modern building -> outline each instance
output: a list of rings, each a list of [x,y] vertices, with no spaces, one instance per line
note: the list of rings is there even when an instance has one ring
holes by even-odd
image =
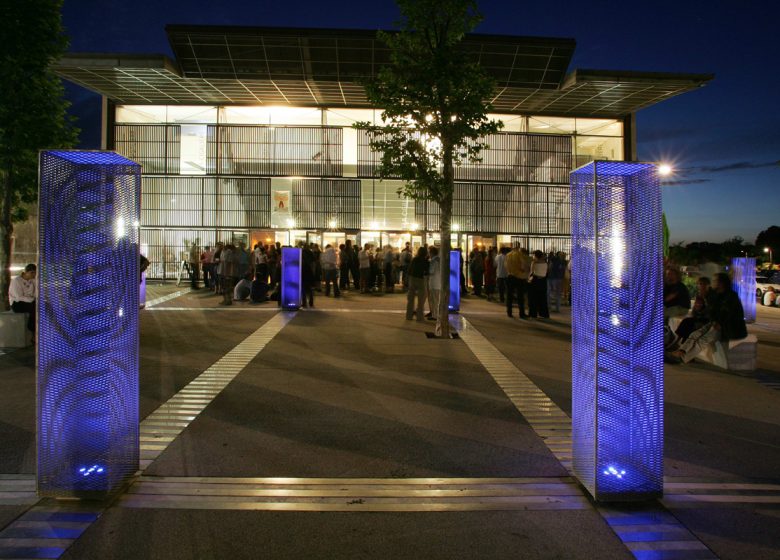
[[[113,149],[143,165],[141,237],[152,263],[151,276],[173,276],[186,246],[196,239],[203,245],[225,240],[338,243],[346,239],[379,245],[436,242],[438,218],[436,206],[399,197],[400,180],[380,180],[374,175],[378,158],[369,147],[367,134],[351,127],[357,121],[379,121],[382,109],[370,107],[361,84],[388,61],[388,53],[373,31],[313,29],[189,26],[168,26],[167,31],[176,61],[162,55],[70,54],[56,65],[57,74],[103,96],[103,148]],[[594,159],[635,160],[636,111],[706,84],[713,76],[702,75],[568,69],[576,45],[573,39],[471,35],[464,42],[464,49],[494,77],[498,86],[490,103],[505,128],[488,139],[482,162],[457,168],[452,241],[464,247],[508,244],[518,240],[531,249],[568,249],[570,229],[569,171]]]

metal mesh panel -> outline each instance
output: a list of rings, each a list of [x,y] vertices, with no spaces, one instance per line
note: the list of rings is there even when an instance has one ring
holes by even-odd
[[[293,200],[295,200],[295,223],[297,228],[304,228],[325,229],[329,228],[348,229],[361,229],[361,184],[359,180],[304,179],[292,181]]]
[[[456,183],[453,200],[453,223],[457,223],[462,231],[478,233],[490,233],[525,234],[530,237],[549,237],[570,235],[570,213],[569,186],[540,185],[530,184],[521,185],[502,183]],[[437,228],[439,221],[438,204],[426,201],[416,201],[416,212],[419,221],[423,215],[429,230]]]
[[[343,176],[343,132],[341,127],[284,126],[224,125],[209,125],[207,133],[207,172],[213,174],[284,176]]]
[[[130,125],[126,124],[117,124],[114,129],[115,139],[114,137],[115,148],[118,153],[141,164],[143,173],[161,173],[176,174],[180,173],[180,147],[181,127],[177,125],[151,124]]]
[[[752,323],[756,321],[756,258],[733,258],[731,262],[733,287],[737,293],[742,304],[745,322]]]
[[[138,378],[139,236],[137,226],[139,215],[140,166],[113,152],[48,151],[40,154],[39,251],[40,296],[38,303],[38,489],[41,496],[100,496],[115,490],[138,469],[139,450],[138,429]]]
[[[142,180],[142,224],[146,227],[182,227],[189,228],[212,227],[237,228],[260,228],[269,227],[271,218],[270,199],[270,178],[181,176],[144,176]]]
[[[280,305],[284,309],[296,309],[300,307],[302,303],[302,250],[298,248],[288,247],[282,247],[282,284]]]
[[[526,133],[495,133],[480,139],[488,145],[480,153],[481,161],[476,163],[464,163],[455,168],[455,179],[465,181],[568,183],[568,176],[573,164],[572,136],[561,135]],[[368,132],[362,130],[358,132],[357,177],[373,177],[381,160],[381,151],[373,151],[369,145],[371,137]]]
[[[662,491],[663,455],[662,239],[660,189],[655,167],[649,164],[598,161],[579,169],[571,175],[573,210],[572,240],[573,432],[574,469],[583,484],[599,500],[632,499],[660,495]]]
[[[461,296],[460,290],[461,286],[460,282],[461,264],[461,252],[452,250],[450,253],[449,273],[450,277],[450,289],[448,307],[449,311],[458,312],[460,308]]]

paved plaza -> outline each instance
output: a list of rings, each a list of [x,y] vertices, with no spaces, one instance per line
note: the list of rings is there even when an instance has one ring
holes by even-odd
[[[35,357],[32,348],[0,354],[0,558],[134,559],[247,558],[581,558],[768,559],[780,557],[780,309],[759,308],[757,322],[748,329],[758,336],[758,371],[743,376],[703,365],[666,366],[665,499],[634,508],[594,505],[570,475],[571,331],[568,307],[548,321],[508,319],[501,305],[464,297],[461,314],[452,317],[458,340],[430,339],[433,323],[404,320],[404,295],[363,295],[348,292],[340,299],[317,297],[314,308],[281,314],[274,304],[219,306],[217,296],[170,285],[150,287],[149,306],[141,314],[140,412],[142,468],[128,489],[109,504],[38,500],[35,494]]]

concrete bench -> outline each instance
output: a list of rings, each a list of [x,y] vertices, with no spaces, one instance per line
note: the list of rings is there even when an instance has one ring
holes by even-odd
[[[23,348],[32,344],[32,333],[27,329],[28,313],[15,313],[11,311],[0,312],[0,348]]]
[[[727,347],[720,341],[715,343],[714,347],[708,347],[699,354],[696,359],[730,371],[752,371],[756,370],[757,352],[757,337],[751,333],[745,338],[728,341]],[[673,317],[669,319],[669,327],[675,332],[684,317]]]

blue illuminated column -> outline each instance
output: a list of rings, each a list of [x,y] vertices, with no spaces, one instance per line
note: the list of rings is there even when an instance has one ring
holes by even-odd
[[[655,164],[599,161],[587,164],[571,173],[572,233],[572,287],[573,463],[575,474],[594,497],[601,501],[646,499],[661,496],[663,489],[663,385],[662,216],[660,185]]]
[[[461,298],[460,289],[460,269],[461,271],[460,253],[457,251],[450,250],[450,265],[449,269],[450,279],[449,311],[457,313],[459,311]]]
[[[302,301],[302,252],[301,248],[286,247],[282,247],[282,274],[281,307],[284,309],[297,309],[301,307]]]
[[[43,151],[40,156],[39,233],[38,369],[37,373],[38,491],[41,496],[66,497],[103,497],[117,490],[139,467],[138,402],[139,214],[141,166],[113,152],[68,151]]]
[[[756,320],[756,258],[732,258],[732,277],[733,287],[739,297],[743,307],[745,321],[753,324]]]

